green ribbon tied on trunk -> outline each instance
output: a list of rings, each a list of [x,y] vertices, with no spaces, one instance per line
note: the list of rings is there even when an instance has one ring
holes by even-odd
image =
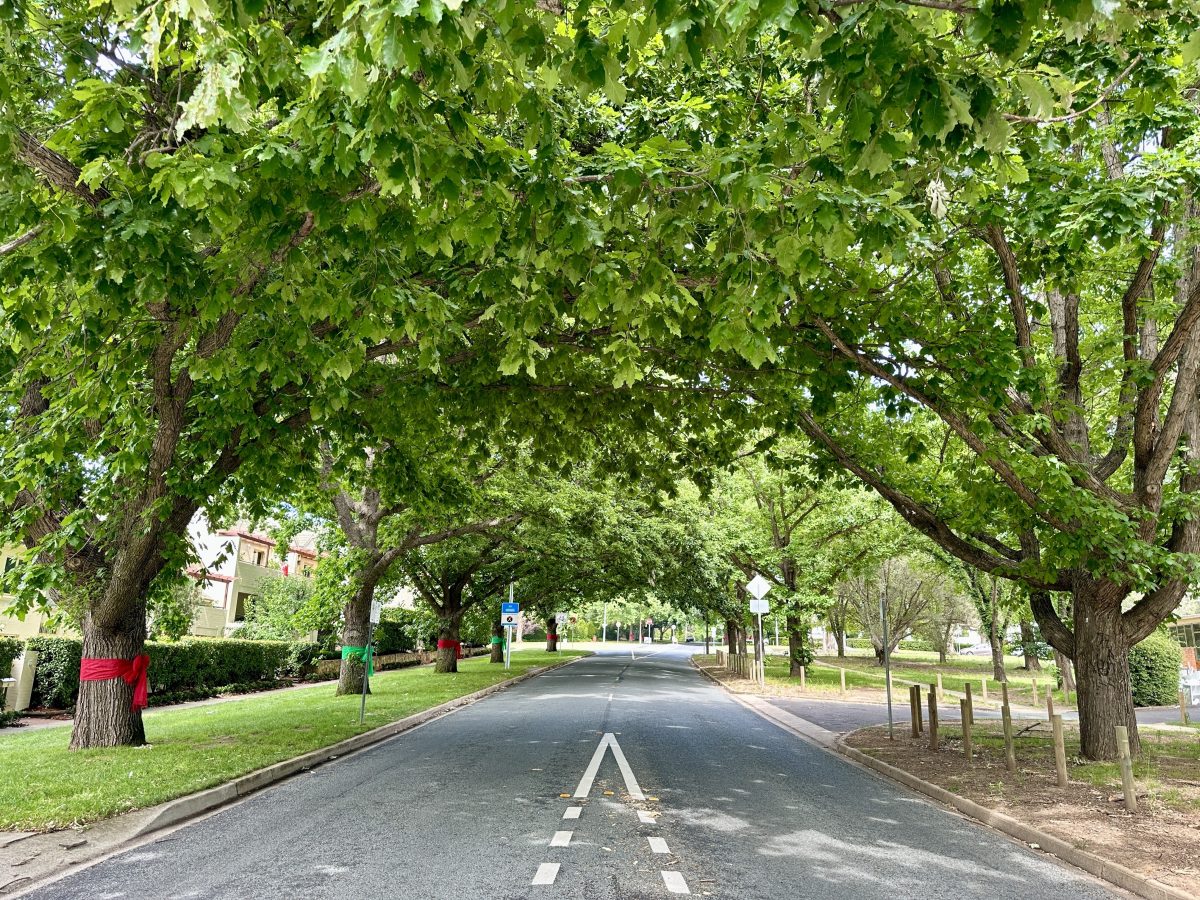
[[[367,676],[371,678],[374,674],[373,659],[373,651],[371,647],[342,646],[342,659],[358,659],[364,661]]]
[[[498,645],[503,643],[503,639],[497,636],[492,636],[489,642],[493,645]]]

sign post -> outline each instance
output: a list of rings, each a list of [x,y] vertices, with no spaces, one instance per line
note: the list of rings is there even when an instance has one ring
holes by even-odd
[[[513,587],[510,583],[509,596],[509,601],[501,603],[501,623],[504,629],[505,637],[504,667],[507,672],[511,668],[511,634],[519,624],[520,612],[519,604],[513,601]]]
[[[894,741],[893,722],[892,693],[892,683],[890,667],[889,637],[886,613],[886,597],[881,595],[880,604],[880,609],[883,639],[886,688],[888,711],[888,719],[889,739]]]
[[[364,724],[365,718],[365,707],[368,690],[368,674],[371,668],[371,662],[373,654],[373,637],[375,629],[381,621],[382,605],[379,601],[372,601],[370,613],[370,622],[363,659],[364,666],[362,680],[362,688],[359,724]]]
[[[758,573],[745,587],[752,597],[750,605],[751,612],[757,615],[757,653],[756,678],[761,686],[765,686],[765,651],[762,621],[762,615],[769,612],[769,605],[765,599],[766,594],[771,590],[771,584]]]

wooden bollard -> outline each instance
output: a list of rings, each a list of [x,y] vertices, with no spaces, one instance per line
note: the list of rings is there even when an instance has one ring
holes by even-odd
[[[1002,721],[1005,750],[1006,766],[1010,774],[1016,774],[1016,769],[1015,752],[1011,713],[1010,707],[1007,704],[1002,707]]]
[[[802,690],[806,690],[806,667],[801,665],[800,670],[800,685]]]
[[[844,668],[839,668],[840,676],[840,688],[843,695],[846,691],[846,674]]]
[[[937,697],[939,702],[944,701],[944,692],[943,688],[942,673],[937,673]]]
[[[1009,695],[1007,682],[1001,683],[1002,697],[1002,708],[1007,708],[1009,705]]]
[[[1038,682],[1035,677],[1032,681],[1032,695],[1033,699],[1032,701],[1035,706],[1039,703]]]
[[[1179,694],[1179,704],[1181,719],[1181,723],[1185,726],[1189,724],[1189,713],[1188,709],[1189,705],[1188,701],[1189,697],[1187,691],[1181,691]]]
[[[931,691],[928,697],[929,711],[929,723],[930,749],[935,751],[939,749],[938,724],[938,712],[936,691]]]
[[[986,678],[981,678],[981,686],[982,690],[981,694],[982,700],[986,703],[988,700],[988,683]]]
[[[1137,802],[1127,726],[1115,726],[1123,787],[1125,807],[1129,813],[1137,813]]]
[[[924,728],[923,713],[923,708],[921,696],[921,688],[919,684],[914,684],[913,688],[916,698],[916,718],[918,735],[923,732]]]
[[[965,701],[965,708],[967,716],[967,724],[973,726],[973,705],[972,686],[970,682],[964,683]]]
[[[914,739],[919,737],[920,731],[918,723],[919,707],[919,700],[918,689],[916,685],[912,685],[909,689],[910,717],[910,723],[911,735]]]
[[[960,700],[960,717],[964,756],[969,763],[973,759],[971,739],[971,726],[970,709],[967,699],[964,698]]]
[[[1052,722],[1055,715],[1053,695],[1052,691],[1047,693],[1046,698],[1047,713],[1048,717],[1048,722]]]
[[[1055,763],[1058,787],[1065,789],[1068,785],[1068,778],[1062,715],[1053,715],[1051,718]]]

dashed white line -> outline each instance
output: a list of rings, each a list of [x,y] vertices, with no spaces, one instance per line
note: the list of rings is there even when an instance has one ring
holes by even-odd
[[[656,824],[657,822],[656,818],[653,814],[639,809],[638,814],[639,821],[644,824]]]
[[[556,831],[550,843],[550,847],[568,847],[573,833],[573,831]]]
[[[670,852],[665,839],[658,837],[649,837],[648,840],[651,851],[655,854],[669,854]]]
[[[567,808],[564,812],[563,819],[578,819],[582,811],[582,807],[577,806],[573,806]]]
[[[676,871],[662,871],[661,873],[663,880],[668,892],[676,894],[690,894],[690,891],[681,873]]]
[[[560,867],[560,863],[541,863],[532,881],[532,885],[552,885],[555,881]]]

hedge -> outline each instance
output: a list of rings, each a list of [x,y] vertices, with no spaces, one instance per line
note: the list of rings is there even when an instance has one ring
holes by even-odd
[[[1131,649],[1129,656],[1130,677],[1133,696],[1135,706],[1168,706],[1178,702],[1180,668],[1182,664],[1182,652],[1180,646],[1172,637],[1161,631],[1153,634]]]
[[[315,643],[194,638],[172,643],[146,642],[146,652],[152,657],[149,678],[152,705],[209,697],[233,688],[248,690],[273,686],[283,677],[302,677],[311,671],[321,649]],[[32,705],[64,709],[74,706],[78,692],[82,645],[79,639],[38,637],[28,640],[28,647],[40,653],[35,678]]]

